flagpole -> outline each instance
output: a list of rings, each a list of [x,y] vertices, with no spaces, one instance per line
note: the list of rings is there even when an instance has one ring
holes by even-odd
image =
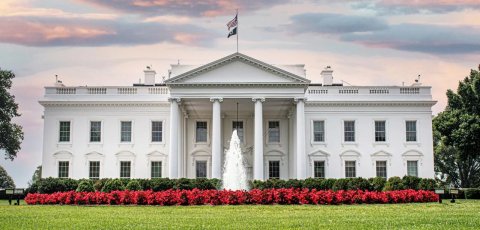
[[[237,35],[236,33],[237,41],[237,54],[238,52],[238,42],[239,30],[238,26],[239,28],[239,25],[238,20],[239,22],[238,17],[238,9],[236,9],[237,23],[237,28],[236,26],[237,30]]]

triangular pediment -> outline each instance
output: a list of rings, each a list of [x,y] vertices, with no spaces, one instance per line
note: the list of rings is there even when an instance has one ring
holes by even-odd
[[[201,84],[214,85],[237,84],[284,84],[288,85],[292,84],[297,85],[303,85],[307,86],[310,82],[309,80],[292,72],[280,68],[260,61],[240,53],[235,53],[231,55],[180,74],[165,81],[166,84],[170,86],[185,85],[196,85]],[[303,68],[303,66],[298,66],[297,70]]]

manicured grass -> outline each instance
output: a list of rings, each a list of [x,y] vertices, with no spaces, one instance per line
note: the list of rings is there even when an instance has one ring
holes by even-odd
[[[443,204],[433,203],[424,203],[377,205],[347,205],[331,206],[297,205],[286,206],[278,205],[268,206],[254,205],[232,206],[175,206],[171,207],[151,206],[31,206],[23,204],[19,206],[8,206],[8,202],[2,201],[0,207],[0,229],[114,229],[149,229],[168,228],[195,229],[202,228],[225,229],[256,229],[301,228],[358,229],[480,229],[480,200],[457,200],[457,203],[452,204],[445,200]]]

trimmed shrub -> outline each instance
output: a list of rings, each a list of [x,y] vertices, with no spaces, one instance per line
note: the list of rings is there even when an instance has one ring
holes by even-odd
[[[307,179],[306,180],[290,179],[289,180],[285,180],[284,183],[285,184],[285,188],[302,188],[304,186],[305,182]]]
[[[102,189],[102,192],[122,191],[125,190],[125,187],[121,179],[109,179],[105,184]]]
[[[335,183],[333,185],[332,189],[335,191],[344,190],[348,190],[348,186],[350,179],[348,178],[339,178],[341,179],[336,179]]]
[[[368,180],[360,177],[356,178],[350,178],[348,181],[347,186],[347,190],[366,190],[371,191],[372,189],[372,187]]]
[[[465,198],[468,199],[480,199],[480,188],[471,188],[467,189],[464,189]]]
[[[173,189],[184,190],[189,190],[193,189],[193,184],[191,179],[185,178],[181,178],[174,181]]]
[[[435,188],[440,186],[435,179],[423,178],[422,178],[418,185],[418,189],[423,190],[434,190]]]
[[[170,178],[155,178],[150,180],[151,189],[156,192],[158,191],[162,191],[166,190],[171,189],[174,187],[174,181],[169,179]]]
[[[316,178],[308,178],[304,180],[302,184],[303,184],[303,188],[312,189],[322,190],[322,184],[324,179]]]
[[[400,177],[390,177],[386,183],[384,189],[386,191],[402,190],[404,188],[403,181]]]
[[[370,178],[369,181],[372,187],[372,191],[382,191],[384,188],[387,181],[385,178],[381,177],[376,177],[374,178]]]
[[[216,189],[216,186],[215,181],[204,178],[200,178],[200,179],[193,180],[192,187],[201,190],[207,190]]]
[[[406,189],[411,189],[418,190],[420,181],[422,180],[421,178],[413,176],[405,176],[402,178],[403,188]]]
[[[92,181],[88,180],[82,180],[78,185],[76,192],[94,192],[95,190],[94,186],[93,185]]]
[[[107,178],[103,178],[101,179],[95,180],[93,185],[94,185],[95,192],[96,191],[102,191],[103,188],[107,181],[112,180]]]
[[[330,178],[328,179],[323,179],[321,182],[321,189],[324,190],[329,190],[333,189],[333,186],[337,179]]]
[[[134,179],[131,179],[126,186],[125,189],[131,191],[141,191],[143,189],[141,185],[138,180]]]

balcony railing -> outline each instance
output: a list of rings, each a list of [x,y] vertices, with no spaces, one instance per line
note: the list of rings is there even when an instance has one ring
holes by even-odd
[[[169,93],[168,88],[164,86],[156,87],[85,87],[81,86],[79,87],[46,87],[46,95],[168,95]]]

